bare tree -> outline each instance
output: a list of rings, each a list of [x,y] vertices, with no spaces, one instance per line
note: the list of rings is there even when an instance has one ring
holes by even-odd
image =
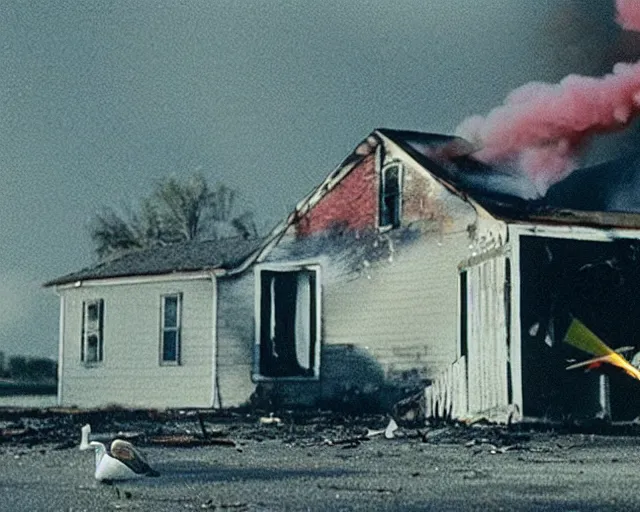
[[[100,259],[104,259],[134,250],[150,248],[190,240],[218,239],[236,235],[250,238],[258,235],[252,211],[238,211],[238,192],[222,184],[210,187],[203,175],[197,174],[182,181],[174,176],[158,182],[149,196],[142,199],[137,212],[129,209],[122,214],[107,206],[95,216],[90,227],[90,235],[96,247],[96,252]]]

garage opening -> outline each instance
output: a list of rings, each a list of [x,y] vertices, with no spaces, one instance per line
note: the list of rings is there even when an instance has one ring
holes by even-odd
[[[625,355],[631,359],[640,352],[640,242],[636,240],[593,241],[531,236],[520,236],[520,303],[521,319],[523,412],[524,416],[557,419],[609,417],[613,420],[622,421],[632,420],[640,416],[640,383],[609,364],[588,372],[581,369],[565,370],[571,362],[589,359],[590,355],[562,342],[572,317],[576,317],[613,349],[629,345],[633,350]]]

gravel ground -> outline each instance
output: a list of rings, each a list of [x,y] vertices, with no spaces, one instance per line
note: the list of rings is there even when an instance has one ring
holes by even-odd
[[[387,418],[362,418],[351,423],[328,417],[299,424],[260,424],[257,418],[211,419],[204,423],[210,439],[233,439],[234,443],[186,447],[153,444],[151,435],[137,437],[152,464],[162,476],[110,485],[96,483],[93,477],[93,454],[77,450],[77,435],[66,443],[58,438],[53,442],[22,442],[24,436],[14,436],[26,422],[34,432],[39,428],[32,420],[13,419],[0,423],[5,438],[0,447],[0,511],[72,511],[129,510],[152,511],[211,510],[223,511],[336,510],[352,511],[417,510],[640,510],[640,497],[633,491],[639,481],[640,437],[512,430],[493,426],[425,428],[400,427],[394,440],[379,435],[366,440],[366,423],[375,429],[385,425]],[[193,439],[194,420],[181,423],[171,420],[155,426],[153,432],[164,434],[164,441]],[[141,424],[132,422],[131,431],[139,431]],[[143,423],[148,429],[154,422]]]

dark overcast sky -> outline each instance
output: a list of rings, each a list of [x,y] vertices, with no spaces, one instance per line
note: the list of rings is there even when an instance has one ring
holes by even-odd
[[[52,290],[41,289],[42,282],[95,262],[86,224],[100,206],[132,204],[159,178],[202,171],[212,182],[221,181],[240,190],[268,227],[278,221],[373,129],[381,127],[450,133],[469,114],[483,114],[501,102],[508,91],[530,80],[557,81],[569,72],[592,74],[608,70],[618,55],[632,52],[613,22],[613,2],[605,0],[325,0],[318,2],[295,0],[246,1],[188,0],[16,1],[0,1],[0,170],[4,179],[0,188],[0,349],[10,354],[57,356],[58,301]]]

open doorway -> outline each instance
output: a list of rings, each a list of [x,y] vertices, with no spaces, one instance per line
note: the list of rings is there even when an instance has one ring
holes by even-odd
[[[527,416],[554,419],[609,417],[614,420],[630,420],[640,416],[640,382],[636,381],[609,365],[605,365],[596,371],[565,370],[572,360],[587,360],[589,355],[563,342],[571,317],[578,318],[613,349],[623,346],[633,346],[632,354],[640,351],[640,241],[621,239],[609,241],[599,241],[531,236],[520,236],[520,309],[521,315],[523,414]]]
[[[258,273],[260,290],[259,297],[259,317],[257,361],[257,377],[262,379],[281,378],[317,378],[319,369],[319,352],[318,327],[319,319],[317,270],[313,268],[301,268],[293,270],[262,270]]]

